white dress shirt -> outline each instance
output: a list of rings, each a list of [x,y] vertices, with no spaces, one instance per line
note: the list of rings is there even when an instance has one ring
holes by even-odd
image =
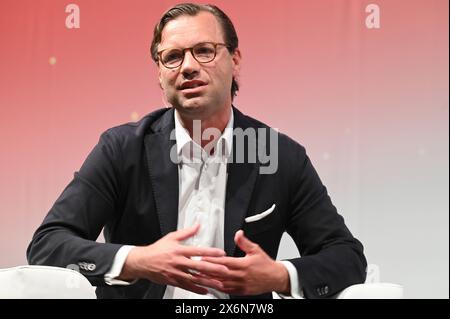
[[[224,213],[227,176],[227,161],[232,149],[233,139],[233,123],[234,117],[232,113],[225,129],[216,144],[216,151],[210,156],[200,145],[193,141],[188,132],[180,123],[177,110],[175,113],[175,132],[178,158],[180,162],[178,166],[179,178],[179,212],[177,229],[183,229],[191,227],[198,222],[200,225],[199,231],[192,237],[186,240],[184,244],[192,246],[224,248]],[[201,295],[176,287],[168,286],[163,298],[178,299],[218,298],[223,299],[229,297],[225,294],[209,288],[209,294]]]
[[[224,248],[224,213],[227,178],[227,162],[233,148],[233,138],[234,116],[232,110],[227,126],[217,142],[215,152],[210,155],[199,145],[193,141],[188,132],[182,125],[178,117],[178,113],[175,109],[174,115],[175,119],[175,132],[177,152],[179,162],[178,166],[179,186],[179,201],[178,230],[191,227],[196,223],[200,224],[199,231],[192,237],[183,242],[183,244],[193,246]],[[222,299],[229,298],[228,295],[208,287],[208,294],[202,295],[179,288],[167,285],[163,299],[213,299],[218,298]],[[110,270],[105,276],[106,283],[112,285],[126,285],[130,283],[114,279],[119,276],[127,256],[133,246],[122,246],[117,253]],[[302,294],[299,286],[297,270],[289,261],[282,261],[290,275],[291,296],[279,295],[283,298],[288,297],[301,298]]]

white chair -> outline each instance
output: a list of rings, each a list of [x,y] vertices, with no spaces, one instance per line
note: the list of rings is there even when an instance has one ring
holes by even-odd
[[[403,299],[403,288],[401,285],[389,283],[380,283],[380,274],[379,267],[374,264],[368,264],[366,272],[367,272],[365,284],[358,284],[348,287],[333,297],[335,299]],[[273,299],[280,299],[279,295],[273,292]]]
[[[345,289],[339,293],[334,297],[337,299],[403,299],[403,288],[401,285],[390,283],[384,283],[380,282],[380,273],[379,266],[372,264],[368,264],[366,272],[367,272],[365,284],[361,284],[353,285]]]
[[[86,278],[75,270],[63,268],[44,266],[35,266],[27,265],[12,268],[0,269],[0,299],[95,299],[96,295],[94,289]]]
[[[361,284],[353,285],[345,289],[336,296],[336,299],[403,299],[403,287],[397,284],[385,283],[365,283]]]

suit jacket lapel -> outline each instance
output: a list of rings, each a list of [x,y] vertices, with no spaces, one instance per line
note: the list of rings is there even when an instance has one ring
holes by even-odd
[[[244,220],[246,216],[253,190],[257,177],[258,167],[258,163],[249,163],[246,161],[243,163],[236,163],[236,138],[233,134],[233,151],[232,155],[233,161],[227,166],[228,175],[226,191],[225,213],[224,240],[225,251],[229,257],[234,255],[236,246],[234,240],[235,233],[242,227]],[[244,131],[249,126],[243,114],[233,107],[234,115],[234,128],[242,128]],[[247,146],[245,149],[248,155]]]
[[[176,141],[170,139],[170,134],[174,128],[173,108],[164,113],[152,126],[154,133],[146,136],[144,141],[145,145],[150,176],[158,215],[160,223],[161,232],[163,236],[177,229],[178,215],[178,198],[179,190],[178,169],[177,164],[172,161],[170,157],[171,148],[176,144]]]

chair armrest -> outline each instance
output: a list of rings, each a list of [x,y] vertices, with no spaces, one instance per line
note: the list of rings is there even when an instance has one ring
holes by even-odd
[[[0,269],[0,299],[80,299],[95,299],[96,295],[94,289],[86,278],[78,272],[70,269],[46,266],[27,265],[4,269]]]
[[[400,285],[389,283],[366,283],[362,284],[353,285],[345,289],[336,295],[336,299],[403,299],[403,287]]]

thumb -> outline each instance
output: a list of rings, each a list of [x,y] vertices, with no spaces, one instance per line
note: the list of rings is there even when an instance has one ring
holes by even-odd
[[[241,250],[247,254],[253,252],[258,246],[257,244],[251,241],[246,237],[245,236],[243,230],[238,230],[240,231],[236,232],[235,237],[234,239],[236,244]]]
[[[180,241],[186,240],[194,235],[198,232],[200,225],[199,223],[196,223],[194,226],[174,232],[174,239]]]

